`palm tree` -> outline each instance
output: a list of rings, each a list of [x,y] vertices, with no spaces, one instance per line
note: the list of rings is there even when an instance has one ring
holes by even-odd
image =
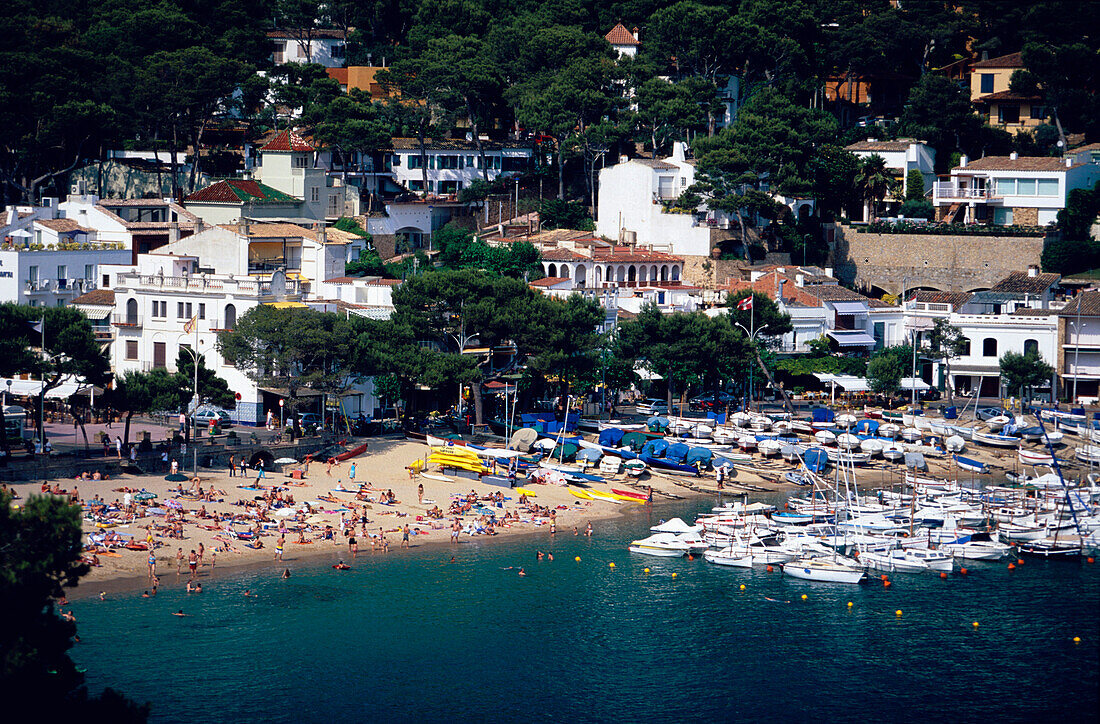
[[[898,183],[886,165],[886,160],[881,156],[874,154],[860,160],[856,175],[856,184],[864,199],[870,200],[870,215],[872,219],[877,213],[877,207],[888,193],[896,189]]]

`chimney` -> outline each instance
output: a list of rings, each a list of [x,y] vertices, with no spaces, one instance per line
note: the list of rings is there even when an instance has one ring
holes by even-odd
[[[825,267],[824,270],[825,276],[830,278],[834,277],[834,269],[831,267]]]
[[[198,217],[194,223],[194,233],[198,234],[203,232],[205,228],[205,224],[202,218]]]
[[[640,42],[640,34],[639,29],[636,25],[632,30],[632,34],[635,40]]]
[[[619,163],[627,163],[629,159],[626,155],[620,155],[619,158]]]
[[[968,160],[969,160],[967,155],[964,154],[960,156],[959,165],[960,168],[965,168],[968,164]]]
[[[1037,277],[1039,271],[1037,266],[1033,265],[1029,265],[1027,269],[1027,274],[1029,278]]]
[[[327,243],[327,230],[324,222],[319,222],[318,227],[317,238],[319,243],[323,245]]]
[[[168,243],[171,244],[180,240],[180,230],[178,222],[173,222],[169,224],[168,231]]]
[[[776,294],[777,298],[777,302],[782,303],[784,299],[783,290],[783,286],[787,280],[785,279],[781,279],[777,277],[777,290]]]
[[[1065,160],[1065,164],[1066,168],[1071,168],[1073,164],[1073,161],[1071,157],[1066,157]]]
[[[1010,160],[1014,161],[1018,160],[1019,157],[1018,152],[1014,151],[1010,153]]]
[[[805,277],[803,273],[798,273],[795,277],[796,286],[800,288],[804,287]]]
[[[246,238],[249,236],[249,223],[246,217],[240,217],[238,221],[238,233],[242,236]]]

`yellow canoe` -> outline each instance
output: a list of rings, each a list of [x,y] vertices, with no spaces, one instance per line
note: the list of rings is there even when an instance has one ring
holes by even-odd
[[[535,491],[525,488],[516,488],[515,492],[521,495],[524,495],[528,497],[537,497],[537,493]]]
[[[644,504],[646,501],[635,498],[615,493],[609,493],[610,496],[616,500],[622,502],[626,502],[640,504]]]
[[[585,500],[594,500],[587,491],[581,489],[573,488],[568,488],[569,492],[571,493],[576,497]]]
[[[619,502],[613,494],[602,491],[593,490],[586,491],[591,498],[597,500],[601,500],[609,502]]]

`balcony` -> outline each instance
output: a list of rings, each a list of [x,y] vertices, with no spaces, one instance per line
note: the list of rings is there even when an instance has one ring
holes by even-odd
[[[266,297],[272,295],[270,281],[250,278],[188,276],[174,277],[155,275],[145,275],[134,273],[126,273],[117,275],[117,287],[145,291],[163,291],[200,294],[205,293],[230,294],[238,296]],[[299,281],[287,277],[285,288],[287,296],[300,296],[301,292]]]
[[[210,328],[210,332],[214,333],[232,331],[235,327],[236,320],[209,320]]]
[[[113,314],[111,320],[111,326],[123,329],[142,329],[142,321],[140,315],[130,314],[123,312]]]
[[[993,192],[993,188],[976,188],[948,183],[939,182],[934,184],[934,199],[969,201],[975,200],[986,201],[1001,198]]]

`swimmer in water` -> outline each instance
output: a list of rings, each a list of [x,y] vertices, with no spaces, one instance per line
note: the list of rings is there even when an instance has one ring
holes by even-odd
[[[182,617],[188,615],[184,613],[182,609],[179,610],[179,611],[172,614],[173,615]]]
[[[288,579],[291,575],[289,569],[290,568],[286,568],[282,574],[282,578],[284,579]]]
[[[246,597],[252,597],[252,593],[251,593],[250,589],[246,589],[246,590],[243,595]]]
[[[518,575],[521,576],[526,576],[526,574],[524,570],[525,569],[521,567],[518,572]]]

